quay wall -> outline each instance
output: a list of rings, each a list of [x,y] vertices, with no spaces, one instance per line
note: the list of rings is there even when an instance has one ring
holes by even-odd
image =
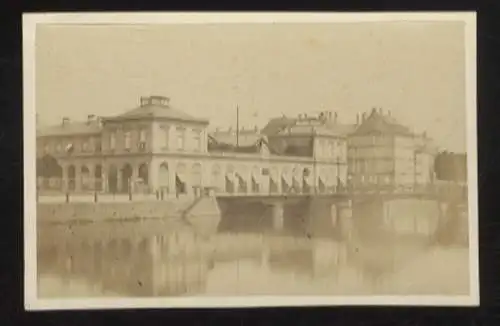
[[[37,203],[37,217],[38,233],[45,238],[56,236],[65,238],[70,237],[97,239],[124,238],[133,236],[138,237],[145,237],[153,235],[160,235],[180,230],[189,230],[209,235],[214,233],[220,220],[220,213],[215,199],[210,197],[203,197],[195,199],[175,199],[164,201],[105,202]]]

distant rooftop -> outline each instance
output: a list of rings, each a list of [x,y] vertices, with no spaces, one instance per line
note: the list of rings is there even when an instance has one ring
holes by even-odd
[[[395,135],[411,136],[415,134],[407,127],[401,124],[388,113],[384,114],[381,109],[373,108],[371,112],[367,118],[361,121],[361,124],[357,128],[354,133],[356,135],[360,135],[374,133],[378,133]]]
[[[306,114],[301,114],[297,117],[293,118],[285,116],[271,119],[265,127],[263,128],[262,133],[269,136],[280,135],[286,136],[289,135],[305,135],[342,136],[346,136],[354,131],[356,127],[355,125],[344,124],[339,122],[337,118],[337,114],[332,112],[322,112],[318,115],[309,116]]]
[[[73,122],[68,118],[63,118],[61,124],[48,126],[41,126],[37,128],[37,136],[45,137],[46,136],[56,136],[79,135],[97,135],[101,132],[101,128],[100,119],[92,115],[89,115],[88,120],[83,122],[81,121],[77,121]]]

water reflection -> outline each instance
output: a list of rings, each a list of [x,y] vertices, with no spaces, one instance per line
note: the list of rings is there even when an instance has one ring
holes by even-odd
[[[54,248],[43,249],[39,254],[39,297],[87,297],[204,295],[293,294],[323,295],[420,294],[458,295],[468,293],[468,249],[464,246],[436,246],[404,239],[389,242],[341,243],[331,240],[289,239],[281,242],[258,235],[232,235],[231,243],[241,243],[239,248],[227,244],[227,235],[219,234],[210,245],[205,242],[194,245],[187,251],[150,256],[151,248],[149,241],[143,240],[135,247],[129,242],[117,240],[103,246],[98,243],[82,245],[77,251],[65,246],[63,254]]]

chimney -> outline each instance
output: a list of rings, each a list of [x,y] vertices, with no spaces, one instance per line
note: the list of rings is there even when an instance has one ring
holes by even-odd
[[[95,120],[96,116],[93,114],[91,114],[87,116],[87,123],[89,124]]]
[[[372,113],[376,113],[377,109],[378,108],[373,107],[372,109]]]
[[[63,117],[62,121],[62,125],[64,126],[68,124],[69,124],[70,120],[68,117]]]
[[[307,119],[307,115],[308,114],[304,113],[304,119]]]

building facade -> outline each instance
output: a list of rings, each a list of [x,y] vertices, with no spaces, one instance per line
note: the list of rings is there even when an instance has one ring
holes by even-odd
[[[363,113],[360,120],[358,115],[358,125],[355,131],[348,136],[348,143],[349,177],[355,187],[413,187],[417,185],[425,185],[434,182],[434,160],[436,153],[429,138],[424,134],[420,135],[412,132],[406,127],[400,124],[391,116],[390,112],[385,113],[380,109],[373,109],[369,114]]]
[[[100,117],[90,116],[86,122],[72,122],[65,118],[60,125],[37,130],[37,160],[38,187],[40,191],[127,193],[161,193],[168,196],[191,195],[198,189],[209,187],[223,193],[266,193],[332,191],[347,179],[347,150],[346,136],[330,125],[332,121],[323,116],[312,119],[292,119],[293,123],[277,128],[276,132],[267,134],[254,129],[251,136],[241,138],[243,143],[235,145],[230,139],[237,139],[231,135],[224,137],[219,133],[210,134],[207,128],[210,122],[189,115],[171,106],[169,98],[159,96],[141,97],[138,107],[114,117]]]

